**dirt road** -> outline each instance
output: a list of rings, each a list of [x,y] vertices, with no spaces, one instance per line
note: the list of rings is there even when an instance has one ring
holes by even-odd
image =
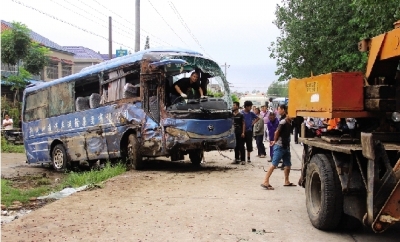
[[[130,171],[108,181],[103,189],[81,192],[50,204],[8,224],[2,225],[2,241],[397,241],[400,236],[399,226],[393,227],[384,234],[378,235],[361,230],[353,233],[343,231],[325,232],[315,229],[309,222],[305,206],[304,188],[298,187],[283,187],[283,171],[277,169],[272,176],[271,184],[275,187],[274,191],[263,190],[260,185],[265,174],[261,166],[268,166],[266,159],[254,158],[251,165],[230,165],[230,161],[222,157],[216,152],[206,153],[206,163],[200,168],[194,169],[188,161],[184,163],[159,160],[151,160],[144,171]],[[297,183],[299,176],[301,145],[292,145],[292,161],[294,170],[291,174],[291,181]],[[228,156],[233,157],[233,152],[223,152]]]
[[[19,176],[34,175],[45,173],[49,176],[54,177],[61,177],[62,175],[61,173],[57,173],[52,170],[49,165],[35,164],[26,164],[26,155],[19,153],[1,153],[1,173],[2,177],[7,178],[15,177]]]

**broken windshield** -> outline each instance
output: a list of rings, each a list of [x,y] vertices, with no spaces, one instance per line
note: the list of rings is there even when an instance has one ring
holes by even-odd
[[[189,97],[185,101],[186,106],[182,103],[179,104],[179,110],[197,109],[204,108],[214,110],[230,110],[232,106],[232,103],[229,85],[218,64],[212,60],[197,56],[191,55],[184,55],[173,53],[164,56],[160,59],[164,60],[169,59],[181,59],[186,61],[186,64],[182,65],[168,65],[164,67],[164,70],[168,76],[172,77],[169,82],[171,89],[177,81],[183,78],[189,78],[192,72],[196,72],[199,73],[199,85],[203,88],[203,93],[209,97],[207,100],[193,100],[199,98],[199,96],[193,98]]]

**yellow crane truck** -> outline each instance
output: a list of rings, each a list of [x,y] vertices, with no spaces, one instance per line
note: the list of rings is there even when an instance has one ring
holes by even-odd
[[[289,116],[294,118],[307,117],[341,120],[340,124],[349,117],[357,120],[355,135],[351,136],[344,131],[340,129],[326,131],[317,136],[307,135],[306,126],[302,124],[299,141],[303,143],[302,169],[299,184],[305,188],[307,212],[310,220],[314,227],[323,230],[329,230],[341,227],[347,228],[363,224],[371,228],[375,233],[381,233],[396,222],[400,222],[400,21],[397,21],[393,30],[369,39],[361,41],[358,46],[360,51],[368,51],[368,61],[365,74],[357,72],[337,72],[300,79],[291,79],[289,83]]]

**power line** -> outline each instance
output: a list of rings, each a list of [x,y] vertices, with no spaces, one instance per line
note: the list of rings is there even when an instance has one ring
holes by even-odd
[[[84,5],[100,14],[108,17],[108,15],[91,6],[87,4],[83,1],[81,0],[77,0]],[[135,33],[135,30],[114,19],[113,18],[113,22],[116,22],[114,23],[119,24],[125,28],[130,30],[134,32],[133,33]],[[95,2],[107,10],[117,15],[117,16],[121,16],[119,15],[105,7],[105,6],[96,1]],[[126,32],[125,29],[119,28],[121,27],[115,27],[117,28]],[[153,41],[155,42],[161,45],[161,43],[157,41]],[[160,39],[160,40],[169,45],[168,43]],[[148,32],[146,31],[145,31],[143,32]],[[146,36],[142,35],[143,36],[145,37]],[[131,34],[133,35],[135,34]]]
[[[93,1],[105,9],[109,11],[117,16],[123,20],[131,24],[133,24],[133,23],[126,19],[122,17],[122,16],[106,7],[102,4],[96,0],[91,0]],[[142,28],[140,28],[142,31],[148,34],[157,39],[158,39],[168,45],[172,45],[167,42],[150,33]],[[133,29],[123,24],[116,21],[114,21],[120,24],[126,28],[132,30],[134,33],[135,31]],[[160,42],[156,41],[154,41],[158,43]]]
[[[36,11],[40,13],[56,20],[69,25],[73,27],[78,29],[95,36],[99,37],[103,39],[107,40],[109,39],[105,37],[88,30],[85,29],[73,24],[58,18],[50,14],[44,12],[31,6],[29,6],[19,1],[14,0],[10,0],[12,1],[23,6]],[[114,41],[112,41],[112,42],[121,46],[123,46],[132,50],[133,48],[130,47],[121,43]]]
[[[190,35],[195,42],[196,42],[206,55],[212,58],[205,50],[198,40],[194,35],[186,23],[183,19],[179,12],[176,8],[174,4],[171,2],[169,2],[169,4],[172,10],[174,11],[181,23]]]
[[[108,23],[108,21],[107,20],[94,15],[90,13],[86,10],[70,2],[66,1],[69,4],[80,10],[86,14],[87,14],[103,22]],[[120,30],[121,31],[113,30],[116,32],[126,37],[131,38],[135,35],[131,33],[120,27],[117,26],[116,27],[114,23],[113,27]],[[108,26],[103,25],[93,20],[86,17],[83,17],[102,26],[108,28]],[[80,14],[73,11],[73,10],[67,8],[67,7],[60,5],[62,4],[56,3],[59,5],[81,16]],[[97,12],[103,15],[109,17],[105,14],[100,12],[95,9],[93,9]],[[130,36],[125,35],[121,32],[119,32],[122,31],[125,33],[132,36]],[[85,6],[90,7],[90,6],[82,2]],[[160,42],[156,41],[153,42],[155,42],[161,45],[162,45]],[[117,21],[113,20],[113,22],[118,23]],[[141,36],[145,37],[144,35]],[[52,1],[54,0],[50,0]]]
[[[114,27],[121,30],[129,34],[134,36],[135,30],[114,19],[113,18],[113,22],[122,26],[125,28],[125,29],[120,28],[121,27],[116,26]],[[108,17],[108,15],[96,9],[91,6],[80,0],[77,1],[81,2],[84,5],[102,15]],[[110,10],[103,5],[96,1],[95,2],[107,10],[117,15],[117,16],[121,16]],[[168,45],[172,45],[168,43],[157,37],[153,35],[152,36],[154,37],[167,44]],[[132,33],[130,33],[126,32],[126,28],[132,31]],[[87,12],[87,11],[74,5],[76,7],[80,9],[85,12]],[[154,42],[159,44],[162,45],[162,43],[158,41],[154,41]],[[106,21],[106,20],[96,17],[102,21]],[[148,33],[147,31],[143,30],[143,31]],[[141,34],[143,37],[147,37],[145,36]],[[69,4],[73,5],[72,3]],[[126,19],[125,21],[127,21]]]
[[[175,31],[170,25],[159,12],[151,2],[150,0],[148,0],[148,1],[153,8],[163,20],[172,31],[182,42],[183,43],[188,47],[189,47],[182,39]]]
[[[100,23],[81,14],[76,12],[73,10],[65,6],[54,0],[49,0],[56,4],[74,13],[79,16],[80,16],[88,20],[105,28],[108,29],[108,26]],[[130,36],[128,36],[119,31],[114,30],[115,32],[120,34],[125,37],[130,38],[132,37]],[[71,3],[70,4],[72,5],[76,7],[76,6]],[[129,34],[129,33],[125,31],[125,33]],[[87,13],[86,10],[85,13]],[[82,8],[81,10],[83,11]],[[68,1],[67,3],[69,3]],[[78,6],[77,8],[79,8]],[[92,14],[91,16],[93,16]]]

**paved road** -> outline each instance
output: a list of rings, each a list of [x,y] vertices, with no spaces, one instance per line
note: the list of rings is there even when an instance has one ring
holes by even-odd
[[[365,231],[350,232],[342,231],[326,232],[317,230],[310,224],[305,207],[304,189],[300,187],[283,187],[283,171],[275,170],[270,183],[275,187],[274,191],[263,190],[260,186],[265,174],[262,166],[269,167],[265,159],[254,158],[251,165],[229,165],[230,161],[215,152],[206,153],[207,163],[198,169],[193,169],[189,162],[168,162],[161,160],[151,160],[145,171],[130,171],[108,181],[103,189],[81,192],[46,206],[2,227],[2,241],[309,241],[399,241],[400,235],[399,226],[393,227],[385,233],[378,235]],[[296,183],[299,177],[301,146],[292,144],[292,160],[294,170],[291,174],[291,181]],[[233,152],[223,152],[228,156],[233,157]]]

